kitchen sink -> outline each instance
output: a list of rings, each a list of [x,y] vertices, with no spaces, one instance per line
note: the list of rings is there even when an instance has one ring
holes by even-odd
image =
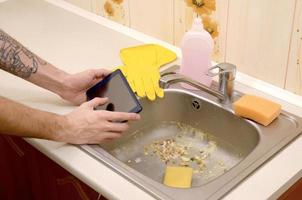
[[[143,109],[140,121],[132,123],[129,130],[119,139],[105,142],[99,145],[85,145],[79,146],[108,167],[114,170],[157,199],[217,199],[221,197],[279,150],[302,132],[302,119],[289,113],[282,111],[279,117],[266,127],[260,125],[252,121],[235,116],[231,104],[225,105],[206,93],[201,91],[184,89],[178,84],[176,84],[165,90],[165,97],[153,102],[146,99],[140,99]],[[162,184],[166,165],[189,166],[194,169],[192,187],[188,189],[179,189],[166,186]],[[236,99],[242,94],[236,93]]]

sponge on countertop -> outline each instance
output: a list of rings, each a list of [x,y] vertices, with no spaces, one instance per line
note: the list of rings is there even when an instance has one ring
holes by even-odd
[[[274,119],[278,117],[281,111],[281,105],[266,99],[259,97],[251,95],[245,95],[240,98],[240,99],[235,102],[234,101],[233,108],[234,110],[236,115],[250,119],[251,119],[265,126],[269,125]]]
[[[191,186],[192,179],[193,169],[189,167],[183,167],[171,166],[167,166],[165,173],[164,182],[164,184],[171,187],[182,188],[190,188]]]

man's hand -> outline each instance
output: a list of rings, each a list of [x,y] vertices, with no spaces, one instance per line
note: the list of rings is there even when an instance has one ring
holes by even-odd
[[[62,90],[60,96],[64,99],[69,101],[75,104],[75,105],[79,105],[87,100],[86,97],[86,91],[91,87],[101,80],[106,76],[111,73],[111,71],[103,69],[93,69],[91,70],[86,70],[86,71],[71,75],[66,75],[66,76],[63,81]]]
[[[84,103],[72,112],[66,115],[63,123],[62,124],[62,129],[58,131],[58,134],[55,140],[74,144],[97,144],[104,140],[108,139],[112,139],[121,137],[121,133],[129,128],[128,123],[124,123],[114,122],[115,121],[135,121],[140,119],[140,115],[135,113],[111,112],[107,111],[99,110],[94,111],[93,109],[98,106],[107,102],[108,98],[95,98],[88,102]]]
[[[10,100],[0,97],[0,108],[1,112],[0,117],[0,134],[3,133],[24,137],[28,137],[52,140],[74,144],[97,144],[106,139],[112,139],[120,137],[122,132],[127,130],[129,126],[128,123],[119,123],[114,121],[134,121],[140,119],[140,115],[133,113],[112,112],[106,111],[99,111],[92,109],[106,102],[108,98],[96,98],[79,106],[71,113],[64,115],[60,115],[31,108]]]

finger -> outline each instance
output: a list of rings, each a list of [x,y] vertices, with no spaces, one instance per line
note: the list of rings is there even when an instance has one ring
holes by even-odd
[[[99,144],[105,141],[109,141],[113,139],[116,139],[121,137],[121,134],[120,133],[112,132],[103,132],[101,133],[93,138],[92,138],[87,142],[85,143],[90,144]]]
[[[129,127],[128,123],[119,123],[109,122],[105,124],[103,123],[102,124],[103,127],[105,125],[105,131],[112,132],[118,132],[120,133],[125,131],[129,129]]]
[[[147,96],[149,100],[154,101],[155,99],[156,98],[154,89],[152,81],[150,78],[151,77],[145,77],[144,82],[144,86],[146,94],[146,96]]]
[[[128,76],[127,78],[128,84],[129,82],[130,87],[134,93],[136,92],[135,85],[133,79],[130,79],[132,78]]]
[[[120,136],[116,138],[107,138],[102,140],[103,144],[105,142],[109,142],[120,137]]]
[[[99,143],[105,140],[114,139],[120,138],[122,135],[120,133],[114,132],[104,132],[102,133],[98,136],[96,140],[99,142],[97,143]]]
[[[100,113],[101,117],[107,120],[112,121],[135,121],[140,119],[140,115],[136,113],[117,112],[103,111],[101,112]]]
[[[101,80],[106,76],[110,74],[111,72],[112,74],[112,71],[104,69],[92,69],[91,71],[90,69],[91,76],[90,74],[91,78],[91,81],[88,87],[89,88],[96,84],[97,83]]]
[[[153,77],[152,78],[152,84],[154,88],[154,90],[157,96],[161,98],[165,97],[164,96],[164,91],[163,89],[159,87],[159,79],[160,77],[155,76]]]
[[[162,88],[158,87],[156,87],[155,90],[156,95],[161,98],[165,97],[164,96],[164,90]]]
[[[72,102],[76,105],[81,105],[83,103],[87,101],[87,95],[84,93],[83,93],[78,96],[72,99]]]
[[[145,97],[146,95],[144,88],[143,80],[142,80],[140,76],[136,76],[134,81],[137,94],[139,97]]]
[[[129,83],[130,86],[133,92],[135,93],[136,91],[134,83],[134,77],[135,79],[133,72],[132,74],[130,70],[128,70],[127,73],[128,73],[126,78],[128,83]]]
[[[111,73],[113,72],[111,70],[103,69],[94,69],[92,70],[93,76],[96,80],[97,79],[102,78],[110,74]]]
[[[101,98],[97,97],[87,102],[82,104],[84,107],[93,109],[94,108],[100,105],[102,105],[106,103],[107,101],[108,103],[108,98]]]

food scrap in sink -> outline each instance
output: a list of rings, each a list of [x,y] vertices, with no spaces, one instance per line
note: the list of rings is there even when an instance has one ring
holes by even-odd
[[[156,141],[146,147],[145,148],[145,155],[156,156],[167,165],[169,165],[191,167],[194,169],[193,173],[203,173],[205,166],[206,168],[207,159],[209,159],[211,153],[215,148],[216,143],[212,142],[205,149],[201,151],[196,151],[193,146],[186,145],[179,143],[174,139],[167,139],[160,141]]]
[[[218,166],[226,170],[226,166],[223,161],[215,162],[214,166],[211,157],[212,153],[216,151],[217,147],[217,143],[213,140],[209,139],[207,134],[189,126],[185,126],[182,124],[178,126],[181,131],[174,136],[166,139],[157,140],[145,146],[144,151],[145,156],[154,156],[161,160],[165,165],[185,167],[189,167],[193,168],[193,174],[202,174],[206,171],[210,174],[211,170],[206,170],[209,165],[209,169]]]
[[[173,160],[177,159],[180,156],[186,155],[188,147],[185,146],[180,144],[176,143],[175,139],[165,139],[167,140],[157,141],[156,141],[150,144],[149,146],[145,147],[144,151],[145,155],[149,155],[150,154],[151,156],[156,155],[164,162],[167,164],[168,163]]]

